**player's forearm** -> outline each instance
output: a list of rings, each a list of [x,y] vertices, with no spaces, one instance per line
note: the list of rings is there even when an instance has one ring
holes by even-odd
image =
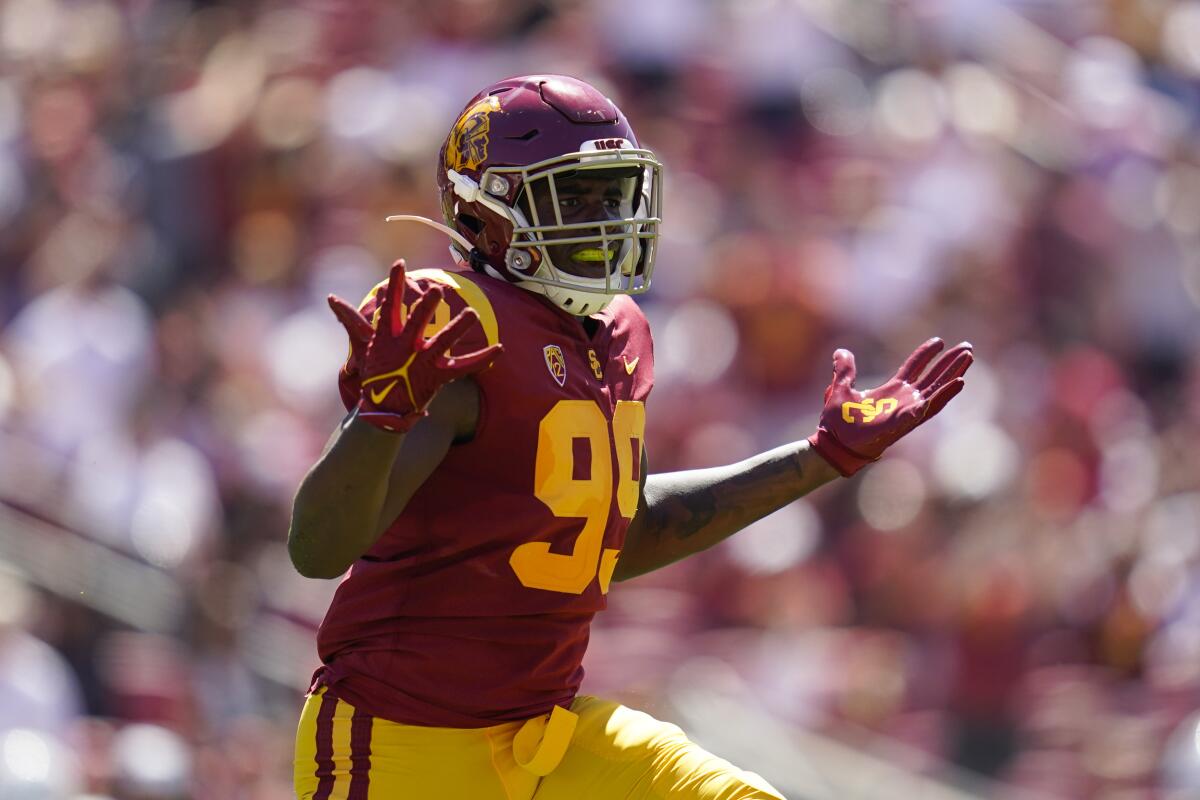
[[[648,476],[644,491],[644,504],[631,524],[614,575],[615,580],[623,580],[652,571],[710,547],[752,523],[837,477],[837,472],[804,441],[783,446],[735,464],[722,467],[653,475]]]
[[[388,494],[389,475],[405,436],[382,431],[352,416],[335,434],[323,455],[304,478],[295,496],[288,538],[288,549],[293,565],[305,577],[330,578],[339,576],[378,539],[382,511]]]

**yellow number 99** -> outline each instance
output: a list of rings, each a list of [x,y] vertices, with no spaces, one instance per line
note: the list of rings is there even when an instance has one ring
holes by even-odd
[[[561,400],[540,422],[535,465],[534,494],[556,517],[583,518],[585,523],[569,554],[551,553],[548,542],[529,542],[515,548],[509,562],[521,583],[526,587],[580,595],[599,573],[602,591],[606,592],[616,563],[618,550],[601,548],[613,500],[613,472],[608,421],[596,403],[589,400]],[[640,486],[635,471],[640,465],[644,421],[644,405],[638,401],[618,401],[613,418],[618,470],[617,504],[620,515],[631,520],[636,512]],[[574,452],[576,439],[586,441],[591,457],[589,474],[577,476]]]

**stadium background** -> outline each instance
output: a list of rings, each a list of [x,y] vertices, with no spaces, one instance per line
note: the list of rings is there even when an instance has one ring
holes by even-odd
[[[1200,4],[1196,0],[836,2],[825,0],[498,0],[192,3],[145,0],[2,0],[0,22],[0,790],[2,798],[286,799],[293,728],[315,656],[311,636],[334,585],[296,576],[283,549],[291,493],[341,414],[333,376],[346,347],[324,295],[360,296],[398,255],[412,266],[446,266],[445,241],[420,226],[384,225],[388,212],[437,214],[432,159],[456,112],[478,87],[507,75],[548,70],[581,76],[607,89],[667,165],[664,240],[652,292],[640,300],[656,332],[659,379],[648,417],[651,464],[656,471],[727,462],[811,431],[835,345],[853,348],[868,385],[929,334],[974,341],[978,358],[961,399],[860,477],[823,489],[707,554],[616,589],[595,627],[586,691],[619,697],[686,726],[701,741],[800,797],[1186,798],[1200,794],[1200,454]]]

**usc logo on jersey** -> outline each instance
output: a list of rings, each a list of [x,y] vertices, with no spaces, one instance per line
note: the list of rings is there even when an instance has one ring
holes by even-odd
[[[588,350],[589,363],[594,375],[597,380],[603,380],[603,372],[599,360],[593,348]]]
[[[860,414],[862,423],[870,423],[879,415],[889,413],[897,408],[899,402],[893,398],[885,398],[878,400],[868,398],[861,402],[846,401],[842,405],[842,416],[845,421],[852,424],[857,422],[853,413],[856,409]]]
[[[465,169],[475,169],[487,159],[490,125],[489,113],[500,110],[500,100],[494,96],[489,96],[469,107],[458,120],[451,131],[446,154],[447,168],[460,172]]]

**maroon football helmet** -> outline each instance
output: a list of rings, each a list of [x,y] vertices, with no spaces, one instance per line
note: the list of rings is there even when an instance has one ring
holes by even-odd
[[[640,148],[631,127],[615,104],[588,83],[558,74],[513,77],[485,88],[468,103],[453,126],[439,156],[437,176],[445,222],[472,245],[468,253],[458,240],[454,247],[472,266],[542,294],[567,312],[583,316],[601,311],[614,295],[639,293],[649,288],[660,222],[662,167],[651,151]],[[604,208],[599,216],[578,209]]]

